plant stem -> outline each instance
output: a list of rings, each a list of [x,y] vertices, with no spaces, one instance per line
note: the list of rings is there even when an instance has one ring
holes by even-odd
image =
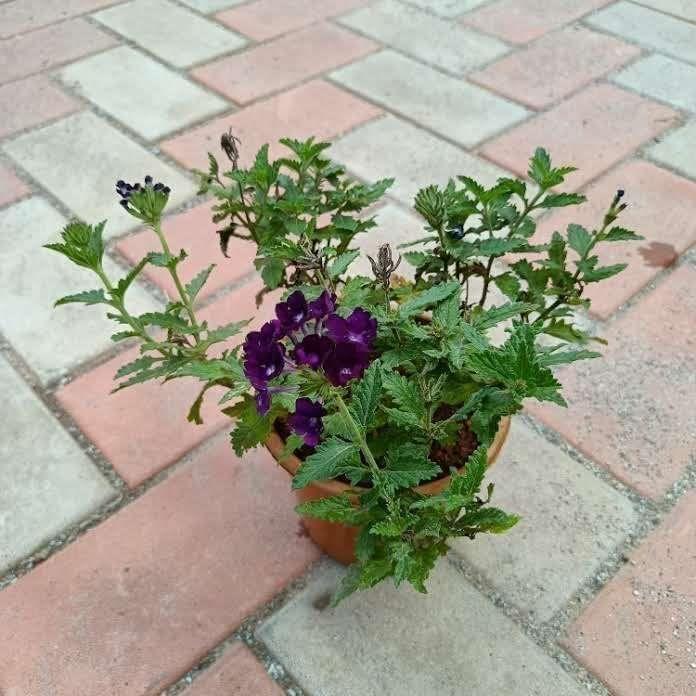
[[[336,401],[340,412],[349,428],[354,439],[355,444],[357,444],[371,469],[374,477],[378,481],[380,474],[380,469],[371,451],[368,446],[364,435],[360,427],[355,421],[343,399],[339,394],[335,394]]]

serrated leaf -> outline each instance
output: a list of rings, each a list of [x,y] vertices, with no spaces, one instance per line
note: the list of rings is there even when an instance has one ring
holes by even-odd
[[[285,270],[285,264],[280,258],[265,258],[261,270],[261,277],[267,287],[271,289],[277,288],[280,284],[284,276]]]
[[[134,360],[121,366],[117,371],[113,379],[119,379],[130,374],[149,368],[153,365],[160,361],[160,360],[151,356],[141,356]]]
[[[461,287],[458,281],[452,281],[431,287],[402,304],[399,311],[402,317],[408,317],[418,313],[433,305],[438,303],[456,293],[458,295],[461,291]]]
[[[382,379],[381,366],[379,361],[374,361],[366,371],[360,381],[352,388],[350,409],[353,416],[364,431],[372,421],[374,417],[380,397],[382,388]]]
[[[339,495],[308,501],[299,505],[295,508],[296,512],[301,515],[349,525],[358,525],[365,517],[365,512],[358,509],[351,500],[350,495],[346,494]]]
[[[530,312],[536,310],[536,305],[522,302],[510,302],[497,307],[492,307],[473,317],[471,322],[474,327],[479,330],[484,331],[493,327],[502,322],[516,317],[525,312]]]
[[[588,253],[592,246],[592,237],[586,229],[580,225],[576,224],[569,224],[567,230],[568,244],[572,249],[576,251],[581,258],[585,256]]]
[[[568,193],[559,193],[557,194],[548,194],[537,206],[545,209],[563,207],[573,205],[578,205],[586,201],[586,197],[582,194]]]
[[[305,487],[314,481],[331,479],[343,473],[346,467],[355,468],[360,467],[358,446],[353,443],[345,441],[335,437],[331,437],[319,445],[315,452],[305,459],[299,468],[292,481],[292,488],[297,489]]]
[[[457,534],[473,535],[477,533],[485,532],[497,534],[507,531],[517,524],[520,518],[516,515],[511,515],[497,508],[491,507],[485,507],[474,511],[468,512],[457,520],[457,524],[454,531]]]
[[[387,453],[386,460],[386,467],[383,471],[385,486],[393,491],[403,488],[408,488],[416,486],[420,483],[431,479],[438,475],[441,471],[440,467],[428,459],[424,452],[410,444],[400,446]]]
[[[633,231],[619,226],[611,228],[608,232],[599,235],[598,238],[602,241],[608,241],[612,242],[617,241],[625,241],[644,240],[643,236],[639,235]]]
[[[275,418],[272,411],[265,415],[259,414],[253,399],[249,398],[228,409],[224,409],[223,412],[236,417],[235,429],[231,432],[231,440],[236,456],[241,456],[247,451],[265,442],[272,429],[272,418]]]
[[[94,290],[83,291],[75,294],[65,296],[57,300],[54,304],[55,307],[70,303],[83,303],[87,305],[104,304],[111,304],[105,295],[103,289],[96,289]]]
[[[487,448],[481,445],[471,454],[466,462],[463,473],[458,474],[452,477],[450,484],[450,491],[455,494],[463,496],[467,498],[472,498],[479,491],[486,473],[488,464],[487,459]]]
[[[395,372],[385,372],[383,379],[385,389],[397,405],[400,410],[412,414],[416,421],[420,423],[425,418],[426,412],[426,406],[420,390],[413,380]]]
[[[554,319],[543,329],[543,333],[569,342],[580,343],[586,343],[588,339],[586,334],[564,320],[558,319]]]
[[[193,302],[207,281],[213,269],[215,268],[216,264],[211,264],[205,269],[199,272],[185,287],[186,292],[191,300]]]
[[[570,363],[580,360],[601,357],[601,353],[582,349],[576,350],[568,350],[562,351],[560,350],[543,354],[539,356],[539,363],[545,367]]]
[[[182,332],[186,332],[190,331],[190,327],[185,320],[177,316],[160,312],[150,312],[138,316],[137,319],[144,325],[152,325],[164,328],[171,329]]]
[[[598,282],[606,279],[618,274],[627,268],[627,264],[616,264],[608,266],[594,268],[583,273],[582,278],[583,282]]]
[[[350,265],[361,253],[357,250],[351,250],[339,255],[330,265],[327,269],[329,276],[334,280],[340,277],[347,270]]]
[[[214,343],[223,341],[237,334],[250,323],[250,320],[241,320],[243,321],[234,322],[209,330],[207,336],[207,342]]]
[[[521,286],[518,278],[509,272],[493,277],[493,281],[502,293],[512,301],[516,301],[519,296]]]

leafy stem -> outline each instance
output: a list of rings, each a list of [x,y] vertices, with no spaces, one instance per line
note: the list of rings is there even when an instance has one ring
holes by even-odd
[[[359,448],[371,470],[376,482],[380,480],[380,469],[368,445],[364,434],[361,428],[352,415],[348,407],[340,394],[335,393],[335,397],[336,403],[346,425],[350,431],[353,438],[354,442]]]

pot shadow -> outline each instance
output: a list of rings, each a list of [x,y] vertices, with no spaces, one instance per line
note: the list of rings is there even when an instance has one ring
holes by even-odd
[[[661,268],[666,268],[673,264],[678,259],[678,253],[673,245],[660,242],[652,242],[647,246],[637,248],[643,258],[647,266]]]

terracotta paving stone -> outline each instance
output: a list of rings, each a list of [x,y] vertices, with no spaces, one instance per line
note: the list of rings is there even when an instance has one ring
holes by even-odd
[[[80,17],[52,26],[46,27],[30,33],[0,41],[0,83],[4,83],[69,62],[78,58],[115,45],[115,40]]]
[[[533,44],[510,55],[469,76],[470,80],[533,108],[542,109],[582,87],[640,54],[640,49],[614,38],[580,27],[568,27],[542,38]]]
[[[601,84],[590,87],[556,106],[489,142],[482,148],[482,152],[492,160],[521,176],[526,176],[528,161],[535,147],[542,146],[547,149],[556,165],[572,164],[580,169],[567,177],[569,186],[581,186],[597,176],[642,145],[677,124],[677,113],[670,108],[610,85]]]
[[[594,10],[609,4],[613,0],[498,0],[463,16],[461,22],[513,43],[527,43],[559,27],[568,24]]]
[[[602,679],[616,696],[685,696],[696,693],[696,515],[696,492],[692,491],[683,498],[658,529],[631,555],[631,559],[602,591],[571,628],[564,643],[578,660]]]
[[[244,104],[275,91],[289,87],[299,82],[362,57],[377,49],[378,45],[349,31],[327,23],[321,22],[314,25],[238,54],[227,57],[193,70],[191,74],[206,85],[239,103]]]
[[[69,96],[42,74],[0,86],[0,137],[5,137],[21,130],[36,126],[45,122],[73,112],[80,108],[79,102]]]
[[[551,405],[529,405],[528,409],[561,434],[575,447],[643,495],[658,500],[682,474],[693,454],[693,444],[696,433],[693,414],[696,409],[696,374],[693,369],[693,356],[696,352],[696,323],[688,319],[696,315],[696,268],[685,264],[677,269],[610,326],[602,335],[609,341],[601,359],[585,361],[559,371],[569,409]]]
[[[250,650],[240,643],[236,643],[230,648],[184,692],[184,696],[280,696],[284,693],[278,685],[270,678],[259,661],[253,655]]]
[[[585,191],[589,201],[581,206],[562,209],[543,219],[538,228],[538,240],[548,240],[555,229],[565,231],[569,223],[579,223],[591,230],[602,224],[604,212],[618,189],[625,189],[628,206],[616,224],[634,230],[645,237],[645,241],[606,243],[600,247],[600,265],[628,263],[628,268],[622,273],[599,284],[589,285],[584,293],[592,300],[592,312],[604,320],[666,267],[670,265],[696,241],[696,184],[645,161],[635,160],[621,165],[602,177]]]
[[[315,80],[243,109],[233,114],[216,119],[174,138],[161,142],[161,149],[187,167],[207,170],[207,151],[213,152],[223,167],[227,159],[219,146],[220,136],[230,128],[241,141],[240,152],[240,166],[250,166],[259,147],[266,143],[271,143],[270,153],[273,158],[288,152],[283,146],[278,144],[278,138],[285,137],[301,139],[314,136],[319,139],[330,139],[346,132],[357,126],[381,115],[381,110],[337,87],[321,80]]]
[[[366,4],[368,0],[323,0],[319,3],[315,0],[283,0],[282,4],[276,0],[258,0],[221,13],[216,16],[219,21],[258,41],[263,41],[288,32],[296,30],[320,20],[335,16]]]
[[[0,164],[0,206],[10,203],[29,194],[30,190],[26,184],[22,181],[9,169]]]
[[[72,17],[114,4],[121,0],[60,0],[60,2],[46,2],[46,0],[14,0],[0,5],[0,38],[5,38],[16,34],[28,32]]]
[[[233,238],[229,242],[227,259],[221,253],[217,231],[222,225],[215,225],[211,219],[211,203],[206,203],[179,214],[170,216],[164,220],[163,231],[171,248],[177,251],[182,248],[186,249],[188,256],[178,267],[183,281],[188,282],[200,271],[211,264],[217,264],[198,296],[199,301],[204,299],[215,291],[240,279],[244,276],[254,271],[253,260],[255,256],[255,246],[249,242]],[[149,252],[155,249],[158,243],[152,231],[146,229],[119,242],[117,248],[132,264],[136,264]],[[144,270],[144,275],[157,285],[171,298],[176,297],[176,289],[168,269],[147,265]]]
[[[0,594],[0,639],[6,648],[0,654],[0,690],[5,694],[44,696],[128,696],[139,694],[158,694],[238,626],[245,617],[266,602],[320,555],[300,530],[287,475],[262,448],[240,460],[235,457],[225,435],[197,454],[193,461]]]
[[[186,421],[188,409],[200,391],[201,384],[198,380],[185,378],[162,385],[153,381],[131,387],[112,394],[113,378],[118,368],[138,357],[138,349],[134,348],[102,364],[63,387],[56,394],[59,402],[75,419],[81,429],[109,460],[130,487],[134,487],[176,461],[220,428],[230,425],[229,418],[220,412],[215,395],[222,392],[211,390],[202,410],[203,425],[194,425]],[[270,300],[257,312],[254,300],[261,284],[257,280],[217,300],[199,313],[201,319],[208,320],[212,327],[256,316],[265,317],[274,308]],[[241,340],[240,336],[224,345],[228,348]]]

